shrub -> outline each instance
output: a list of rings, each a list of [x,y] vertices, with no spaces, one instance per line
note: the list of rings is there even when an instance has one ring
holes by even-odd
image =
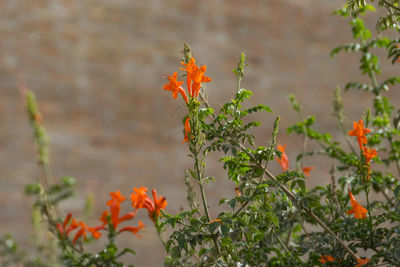
[[[370,1],[351,0],[334,13],[350,21],[354,42],[333,49],[331,56],[343,51],[360,53],[360,71],[370,79],[369,83],[351,82],[335,90],[333,108],[338,127],[343,132],[345,143],[334,140],[330,134],[318,131],[314,126],[317,118],[303,114],[301,105],[293,95],[289,97],[292,108],[299,115],[299,122],[287,128],[287,133],[303,136],[303,143],[295,160],[288,157],[286,150],[297,150],[278,143],[279,117],[271,118],[273,129],[269,141],[263,145],[256,144],[256,139],[250,130],[262,124],[252,120],[252,114],[260,112],[273,113],[269,106],[261,105],[250,107],[244,102],[251,97],[252,92],[242,88],[247,58],[243,52],[234,71],[237,78],[237,87],[234,98],[217,109],[212,108],[206,98],[205,84],[212,81],[206,73],[207,67],[197,65],[189,47],[185,45],[182,52],[181,69],[186,80],[181,82],[177,72],[168,77],[163,89],[172,92],[172,96],[185,104],[187,114],[182,120],[183,144],[187,146],[194,167],[185,171],[188,209],[172,215],[165,210],[168,201],[154,190],[150,199],[145,187],[135,188],[130,197],[132,211],[120,216],[120,208],[127,198],[119,191],[111,192],[107,210],[101,215],[98,225],[90,226],[68,214],[64,219],[59,215],[58,202],[72,196],[75,179],[63,176],[57,183],[53,181],[48,158],[48,140],[34,96],[31,91],[21,88],[26,104],[28,116],[33,129],[38,150],[38,161],[44,172],[43,178],[26,187],[26,193],[36,197],[34,208],[39,216],[46,218],[52,241],[34,258],[19,250],[9,234],[0,239],[0,254],[3,266],[13,263],[20,263],[26,266],[53,266],[59,263],[69,266],[125,266],[120,260],[121,255],[135,252],[128,248],[120,249],[114,244],[118,235],[127,232],[137,235],[144,226],[141,221],[129,226],[119,227],[121,222],[133,220],[140,209],[146,209],[168,255],[165,260],[165,266],[400,266],[399,214],[400,202],[400,164],[399,159],[400,109],[396,111],[385,92],[400,81],[400,77],[385,77],[380,81],[381,70],[378,57],[374,54],[376,49],[384,49],[393,65],[399,61],[400,51],[399,39],[384,38],[383,33],[389,29],[400,30],[398,23],[400,8],[398,2],[393,0]],[[223,210],[216,218],[211,218],[204,187],[215,179],[207,175],[206,157],[212,153],[221,155],[220,162],[226,171],[227,177],[235,186],[236,197],[219,200]],[[371,97],[372,105],[350,129],[347,124],[342,97],[343,91],[362,90]],[[323,154],[332,162],[329,179],[320,180],[329,182],[310,188],[306,187],[305,179],[317,166],[304,166],[303,159]],[[387,12],[378,18],[376,27],[380,34],[375,38],[362,20],[364,15],[375,11],[376,5]],[[103,234],[107,240],[105,248],[97,253],[85,252],[85,243],[100,238]],[[283,172],[273,175],[268,166],[275,161],[280,164]],[[317,149],[308,148],[311,141]]]

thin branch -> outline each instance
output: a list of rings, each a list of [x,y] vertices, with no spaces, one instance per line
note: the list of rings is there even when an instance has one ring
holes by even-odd
[[[398,11],[400,11],[400,8],[385,0],[381,0],[382,2],[394,9]]]

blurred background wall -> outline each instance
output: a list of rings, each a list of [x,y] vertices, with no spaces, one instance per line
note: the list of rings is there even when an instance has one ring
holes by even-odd
[[[305,114],[317,115],[316,129],[332,132],[335,138],[342,139],[334,129],[336,122],[330,114],[333,91],[337,85],[360,80],[357,56],[342,54],[330,60],[328,52],[335,47],[351,40],[351,32],[347,21],[331,15],[332,11],[343,4],[343,0],[204,0],[200,1],[184,0],[0,0],[0,230],[13,234],[23,247],[27,246],[32,235],[30,208],[33,200],[23,194],[24,185],[35,180],[42,173],[36,163],[36,153],[32,135],[17,86],[19,80],[24,81],[37,95],[44,121],[51,139],[51,159],[55,176],[70,175],[78,180],[78,195],[61,206],[65,212],[72,212],[78,217],[82,212],[86,196],[92,196],[95,201],[92,225],[102,213],[109,192],[119,190],[127,196],[133,187],[144,186],[157,189],[168,201],[167,212],[178,212],[185,200],[185,188],[182,182],[184,169],[191,167],[187,148],[182,142],[182,119],[185,114],[182,102],[173,99],[170,93],[162,90],[166,75],[170,75],[180,67],[180,52],[185,41],[190,45],[198,63],[208,65],[207,75],[213,79],[207,86],[209,102],[216,108],[232,97],[237,87],[232,71],[242,50],[247,54],[249,67],[242,85],[255,93],[250,103],[269,105],[275,113],[256,117],[264,123],[255,133],[261,146],[268,141],[274,116],[282,116],[279,141],[288,145],[287,151],[293,162],[299,150],[300,137],[286,137],[285,127],[296,121],[296,115],[290,108],[287,98],[291,92],[302,102]],[[118,241],[136,250],[137,255],[126,259],[137,266],[161,266],[165,255],[144,211],[140,216],[148,226],[140,239],[127,234]],[[207,188],[210,206],[215,206],[220,198],[234,196],[234,184],[224,179],[224,173],[216,156],[207,163],[210,168],[209,175],[216,177],[216,186]],[[368,96],[359,92],[348,92],[345,97],[346,110],[350,115],[349,128],[352,120],[359,119],[364,107],[370,104]],[[308,161],[308,165],[318,165],[307,182],[326,184],[329,178],[329,164]],[[275,161],[271,166],[275,174],[281,170]]]

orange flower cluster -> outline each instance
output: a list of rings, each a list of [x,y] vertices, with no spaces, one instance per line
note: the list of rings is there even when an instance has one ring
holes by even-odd
[[[360,149],[362,152],[365,158],[366,163],[368,166],[368,172],[367,179],[369,180],[371,166],[370,165],[371,159],[372,159],[377,156],[377,151],[374,149],[370,149],[364,146],[368,141],[366,136],[365,135],[366,133],[370,133],[372,131],[369,129],[364,128],[364,124],[362,120],[360,119],[358,123],[357,122],[353,122],[353,130],[352,130],[347,133],[351,136],[353,136],[357,137],[357,139]]]
[[[368,213],[367,209],[366,209],[358,203],[350,190],[350,188],[348,191],[349,193],[352,209],[351,209],[345,213],[350,214],[352,214],[353,213],[355,218],[359,219],[363,219],[367,217],[366,214]]]
[[[191,97],[197,98],[201,88],[203,82],[210,82],[211,80],[212,79],[204,75],[207,69],[207,65],[204,65],[199,68],[195,63],[195,59],[191,58],[188,64],[181,62],[181,64],[186,67],[180,69],[183,70],[187,72],[187,88],[189,93]]]
[[[320,260],[319,258],[319,262],[323,263],[332,262],[336,260],[331,256],[333,255],[321,255]]]
[[[348,135],[357,137],[357,140],[361,151],[362,150],[363,152],[364,145],[367,144],[367,139],[365,135],[366,134],[371,132],[371,130],[366,128],[364,128],[364,124],[361,118],[357,124],[357,122],[353,122],[353,130],[349,131],[348,134]]]
[[[167,204],[166,198],[164,197],[158,197],[156,190],[154,188],[152,191],[153,200],[150,199],[146,194],[148,190],[146,187],[142,187],[138,188],[134,188],[132,193],[130,197],[132,202],[132,206],[136,210],[140,208],[145,208],[148,210],[148,214],[150,218],[154,223],[160,215],[161,214],[161,210],[165,208]]]
[[[95,239],[97,239],[101,236],[101,232],[97,232],[105,227],[102,226],[92,227],[88,227],[84,222],[80,221],[79,222],[74,218],[72,218],[72,214],[70,212],[66,217],[63,223],[63,224],[58,223],[57,222],[56,227],[59,232],[59,235],[64,238],[68,238],[68,236],[70,232],[80,228],[76,233],[73,239],[73,244],[75,244],[78,239],[83,236],[84,240],[86,240],[87,236],[87,231],[89,231]]]
[[[198,98],[199,93],[203,82],[211,82],[211,78],[204,75],[207,69],[206,65],[199,67],[195,64],[195,59],[192,57],[188,63],[181,62],[181,64],[186,67],[180,69],[186,71],[187,80],[186,80],[188,92],[191,98]],[[172,76],[166,76],[170,83],[164,85],[163,89],[168,91],[172,91],[174,99],[176,99],[179,92],[184,99],[186,103],[188,103],[188,99],[184,89],[182,87],[183,81],[177,81],[177,74],[175,71]]]
[[[136,215],[136,211],[127,213],[120,217],[119,217],[121,206],[120,208],[121,203],[125,201],[125,196],[121,195],[120,191],[110,192],[111,199],[105,204],[109,207],[109,211],[104,211],[100,219],[104,228],[108,223],[108,218],[110,217],[112,227],[113,227],[116,232],[118,226],[121,222],[133,219]],[[140,229],[144,228],[143,222],[139,221],[139,226],[126,226],[121,229],[116,233],[120,233],[126,231],[130,232],[138,236],[137,234]]]
[[[188,63],[180,62],[186,68],[181,68],[181,70],[186,71],[186,79],[187,89],[191,100],[192,99],[197,99],[202,86],[202,83],[211,81],[211,78],[204,75],[207,69],[206,64],[200,67],[195,64],[195,59],[192,57]],[[175,100],[178,96],[180,93],[187,104],[189,101],[185,91],[182,86],[183,81],[177,81],[177,72],[174,72],[172,76],[167,76],[169,83],[164,85],[163,88],[164,90],[171,91]],[[183,142],[189,142],[189,133],[191,132],[190,123],[189,124],[190,117],[186,117],[184,128],[185,133]]]
[[[113,230],[117,232],[117,234],[127,231],[132,233],[139,237],[137,234],[141,229],[145,227],[141,220],[138,226],[125,226],[117,231],[117,228],[121,222],[132,220],[136,215],[138,208],[146,208],[149,213],[149,217],[155,222],[161,213],[160,210],[165,208],[167,204],[165,197],[158,197],[156,190],[152,190],[153,197],[154,201],[149,198],[146,194],[148,188],[142,187],[138,189],[134,188],[134,193],[131,194],[132,205],[135,209],[134,212],[129,212],[121,216],[120,215],[121,205],[126,199],[126,197],[122,195],[120,191],[112,192],[110,193],[111,199],[107,201],[106,205],[109,206],[109,211],[104,211],[99,219],[102,223],[101,225],[93,227],[88,227],[84,222],[75,220],[69,213],[62,224],[58,223],[56,226],[60,236],[64,238],[68,238],[69,232],[79,229],[76,233],[73,239],[73,244],[75,244],[78,239],[83,236],[85,241],[87,237],[87,232],[90,232],[95,239],[98,239],[102,234],[98,231],[102,230],[106,230],[109,225]]]

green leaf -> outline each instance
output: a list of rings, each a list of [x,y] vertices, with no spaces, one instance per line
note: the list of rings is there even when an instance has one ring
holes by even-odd
[[[400,186],[397,186],[394,191],[394,194],[399,201],[400,199]]]
[[[42,189],[41,185],[38,183],[31,183],[33,184],[29,184],[25,186],[25,193],[28,195],[36,195],[40,193]]]

